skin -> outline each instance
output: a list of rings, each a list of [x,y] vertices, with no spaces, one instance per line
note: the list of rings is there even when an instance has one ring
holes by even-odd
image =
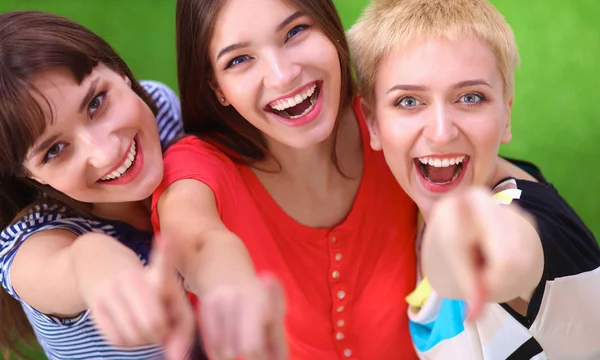
[[[456,42],[435,38],[411,43],[388,54],[381,62],[375,88],[375,99],[362,103],[370,125],[372,148],[384,151],[386,159],[397,180],[420,208],[427,223],[422,249],[423,271],[441,296],[468,299],[476,316],[484,301],[509,302],[517,311],[524,313],[531,295],[541,278],[544,262],[540,238],[531,219],[517,207],[500,205],[493,199],[489,190],[499,181],[508,176],[534,181],[532,177],[498,157],[499,145],[511,140],[510,115],[513,99],[511,90],[507,92],[493,52],[486,43],[476,38],[466,38]],[[447,191],[431,191],[414,161],[420,157],[443,157],[445,156],[466,156],[470,159],[463,169],[464,177],[459,177]]]
[[[30,150],[24,164],[30,178],[51,186],[76,200],[93,204],[93,215],[126,222],[141,230],[151,230],[149,211],[145,202],[163,177],[162,156],[155,118],[148,106],[132,91],[130,80],[100,63],[79,85],[66,69],[57,68],[45,70],[33,78],[32,83],[52,107],[46,111],[53,116],[45,131]],[[154,249],[150,265],[144,268],[135,253],[112,237],[95,233],[78,236],[65,230],[46,230],[32,235],[19,249],[11,270],[11,281],[22,299],[41,312],[51,315],[70,318],[89,308],[101,332],[115,345],[130,346],[161,343],[166,346],[167,357],[180,360],[190,345],[194,327],[193,315],[173,270],[171,250],[162,245]],[[128,184],[106,184],[98,181],[122,164],[135,136],[138,146],[138,160],[143,152],[142,165],[137,176]]]
[[[261,183],[286,213],[300,223],[316,227],[336,225],[347,216],[358,188],[362,171],[362,152],[358,124],[351,107],[339,109],[340,91],[340,71],[338,54],[319,26],[306,16],[297,17],[286,23],[298,11],[281,0],[230,0],[224,5],[216,23],[209,56],[213,64],[215,81],[212,85],[216,96],[223,106],[232,106],[251,123],[265,134],[269,151],[273,156],[256,164],[253,170]],[[259,359],[266,354],[277,359],[285,357],[283,313],[271,310],[281,308],[282,297],[272,296],[257,279],[248,253],[241,239],[229,231],[221,221],[211,189],[203,183],[193,180],[180,180],[169,186],[158,201],[161,228],[173,234],[179,250],[178,267],[190,289],[202,299],[203,330],[209,347],[218,357],[231,358],[237,355]],[[286,126],[264,107],[316,81],[321,81],[322,108],[312,121],[302,126]],[[342,176],[331,161],[334,124],[340,113],[337,153],[340,165],[348,177]],[[242,43],[247,45],[216,60],[224,47]],[[210,278],[205,274],[219,274]],[[216,317],[224,319],[220,324]]]

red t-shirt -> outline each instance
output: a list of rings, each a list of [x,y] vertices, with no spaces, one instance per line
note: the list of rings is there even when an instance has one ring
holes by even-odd
[[[171,146],[165,154],[165,171],[163,181],[154,194],[152,220],[155,230],[160,230],[156,204],[163,191],[173,182],[184,179],[197,179],[212,189],[222,221],[229,229],[243,240],[258,271],[268,271],[277,275],[285,287],[287,304],[286,327],[290,350],[290,359],[314,360],[341,359],[416,359],[410,336],[405,297],[413,290],[416,283],[416,255],[414,245],[417,223],[417,208],[396,182],[385,162],[382,152],[375,152],[369,146],[369,135],[356,100],[353,107],[360,123],[364,153],[364,173],[354,204],[345,221],[331,229],[311,228],[300,224],[285,213],[271,197],[248,166],[236,164],[219,149],[195,137],[188,137]]]

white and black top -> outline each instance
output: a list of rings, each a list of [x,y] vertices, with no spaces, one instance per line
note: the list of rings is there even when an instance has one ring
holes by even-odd
[[[30,209],[27,215],[2,231],[0,235],[0,282],[6,291],[21,303],[41,346],[50,360],[107,359],[135,359],[146,360],[163,358],[163,349],[151,346],[124,349],[112,347],[105,342],[93,324],[88,310],[71,319],[58,318],[41,313],[22,301],[12,286],[10,278],[11,265],[19,248],[31,235],[41,231],[58,229],[66,230],[78,235],[93,232],[104,233],[117,239],[135,252],[144,264],[147,262],[153,233],[140,231],[125,223],[98,218],[85,218],[73,216],[67,208],[56,205],[43,204]],[[182,132],[181,113],[179,100],[172,90],[160,83],[152,81],[142,81],[141,84],[155,102],[159,110],[156,119],[158,124],[160,141],[164,151],[168,143]]]
[[[421,359],[543,360],[600,359],[600,249],[593,235],[574,211],[560,196],[554,187],[545,181],[537,169],[530,164],[518,163],[530,171],[541,182],[534,182],[510,178],[505,179],[494,187],[495,198],[503,204],[515,203],[535,218],[544,253],[545,261],[543,276],[530,301],[526,316],[520,315],[505,304],[490,303],[485,306],[481,317],[473,324],[465,323],[466,301],[441,298],[432,290],[422,305],[409,311],[411,333],[416,348]]]

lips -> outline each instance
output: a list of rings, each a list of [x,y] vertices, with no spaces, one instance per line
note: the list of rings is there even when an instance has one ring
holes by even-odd
[[[447,156],[443,157],[432,156],[415,158],[413,161],[422,184],[427,190],[438,193],[450,191],[458,186],[464,177],[470,161],[470,157],[466,155],[459,155],[450,157]]]
[[[322,95],[323,81],[316,81],[300,89],[294,93],[269,103],[265,108],[268,113],[272,114],[275,120],[287,126],[296,127],[305,125],[313,121],[318,115],[322,108]]]
[[[123,157],[120,163],[116,166],[107,174],[97,182],[104,185],[123,185],[131,182],[137,178],[143,167],[143,152],[139,142],[138,136],[136,135],[131,143],[128,152]]]

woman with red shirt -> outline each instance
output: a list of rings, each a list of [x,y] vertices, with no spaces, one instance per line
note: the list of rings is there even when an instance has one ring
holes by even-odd
[[[258,280],[256,273],[269,272],[281,280],[286,292],[285,334],[291,359],[414,359],[404,298],[415,287],[417,267],[415,257],[416,207],[394,180],[381,153],[370,150],[368,132],[358,106],[343,27],[331,0],[179,0],[177,4],[177,39],[179,83],[185,131],[194,135],[181,139],[166,152],[164,178],[153,198],[153,223],[156,229],[170,234],[178,246],[177,264],[189,290],[198,296],[202,304],[202,324],[207,347],[223,358],[262,352],[277,321],[268,298],[269,289]]]

